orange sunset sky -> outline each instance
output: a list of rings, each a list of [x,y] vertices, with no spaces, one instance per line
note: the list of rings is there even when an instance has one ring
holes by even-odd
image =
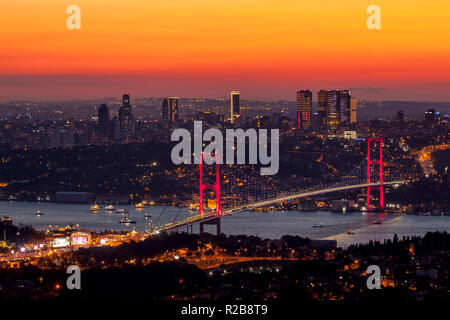
[[[0,102],[16,99],[50,100],[120,96],[124,91],[139,97],[176,95],[182,97],[228,97],[230,90],[239,89],[243,98],[295,99],[295,90],[306,88],[314,90],[321,88],[351,88],[357,97],[381,100],[421,100],[450,101],[450,0],[157,0],[0,0]],[[73,3],[81,8],[81,30],[67,30],[66,25],[66,8]],[[382,30],[368,30],[366,8],[373,3],[381,8]]]

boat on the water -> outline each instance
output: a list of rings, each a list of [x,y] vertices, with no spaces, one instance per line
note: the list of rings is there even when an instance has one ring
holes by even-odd
[[[77,224],[75,225],[71,223],[65,227],[65,230],[68,231],[78,231],[79,229],[79,225]]]
[[[90,211],[92,212],[96,212],[100,211],[101,207],[99,205],[95,204],[94,205],[90,207]]]
[[[144,209],[145,208],[145,204],[141,202],[141,203],[136,204],[135,207],[137,209]]]
[[[121,209],[117,209],[116,212],[116,213],[120,213],[125,214],[130,212],[126,209],[122,208]]]
[[[324,227],[324,225],[320,223],[318,224],[313,224],[315,225],[311,226],[315,228]]]
[[[124,224],[135,224],[136,222],[137,221],[132,221],[127,217],[123,217],[125,218],[120,219],[119,223]]]
[[[105,207],[105,211],[115,211],[116,209],[113,205],[109,205]]]

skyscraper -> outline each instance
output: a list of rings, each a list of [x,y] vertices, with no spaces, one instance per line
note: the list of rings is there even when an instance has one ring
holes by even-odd
[[[339,93],[338,117],[339,123],[350,123],[351,109],[351,94],[349,90],[345,89],[346,90],[340,90]]]
[[[110,121],[109,128],[109,138],[112,140],[118,140],[121,138],[120,129],[120,124],[119,120],[117,116],[116,116]]]
[[[124,94],[122,98],[122,105],[119,110],[120,131],[123,137],[128,138],[132,135],[133,131],[133,116],[131,110],[130,100],[130,96],[128,94]]]
[[[335,128],[338,124],[343,123],[350,123],[352,114],[351,101],[351,94],[349,90],[345,89],[346,90],[320,90],[318,93],[318,114],[319,122],[323,125],[325,125],[330,128]],[[355,103],[354,114],[355,118],[354,119],[356,123],[356,105]]]
[[[122,98],[122,106],[126,107],[130,107],[130,96],[128,94],[124,94]]]
[[[318,93],[318,100],[317,104],[318,110],[318,121],[322,127],[326,125],[327,113],[327,91],[325,90],[320,90]]]
[[[162,119],[163,123],[167,123],[169,118],[169,103],[168,99],[164,99],[162,105]]]
[[[311,123],[312,99],[312,92],[309,90],[302,90],[297,92],[297,126],[298,128],[307,129],[310,127]]]
[[[404,123],[405,118],[404,113],[402,110],[399,110],[396,115],[395,120],[396,122],[400,123]]]
[[[355,98],[351,98],[350,103],[350,123],[356,123],[357,121],[357,100]]]
[[[434,110],[436,109],[429,109],[425,112],[424,123],[424,127],[428,129],[435,128],[438,113]]]
[[[168,110],[169,124],[173,125],[177,124],[178,120],[178,116],[179,112],[178,108],[179,106],[179,98],[177,97],[169,97],[168,104]]]
[[[233,123],[235,118],[239,116],[240,114],[240,92],[238,91],[232,91],[231,94],[231,119],[231,123]]]
[[[340,100],[340,94],[339,90],[332,90],[327,92],[326,117],[326,122],[328,127],[331,128],[335,128],[339,122]]]
[[[99,133],[101,133],[103,135],[107,135],[108,131],[109,114],[109,110],[106,104],[101,104],[101,105],[98,109],[98,127]]]

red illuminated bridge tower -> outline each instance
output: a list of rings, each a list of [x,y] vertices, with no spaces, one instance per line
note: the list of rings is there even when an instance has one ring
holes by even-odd
[[[380,183],[379,187],[379,205],[381,209],[384,209],[384,191],[383,182],[384,184],[383,177],[383,139],[380,135],[380,137],[369,137],[367,140],[367,184],[376,183]],[[379,159],[371,159],[371,143],[377,143],[379,150]],[[378,181],[371,181],[371,169],[376,167],[371,165],[378,165],[379,170],[378,171]],[[370,196],[371,188],[369,185],[367,188],[367,209],[369,212],[371,208],[370,205]]]
[[[200,223],[200,234],[204,234],[204,225],[207,224],[212,225],[216,225],[217,235],[221,235],[221,227],[220,216],[222,215],[220,201],[220,165],[216,162],[216,180],[215,184],[209,185],[203,184],[203,156],[202,154],[200,165],[200,175],[199,198],[199,211],[201,215],[205,214],[203,207],[203,192],[206,190],[211,190],[215,191],[216,203],[215,214],[217,217],[213,219],[205,221]]]

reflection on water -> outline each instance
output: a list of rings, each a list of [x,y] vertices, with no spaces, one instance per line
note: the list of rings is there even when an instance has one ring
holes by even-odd
[[[336,239],[339,246],[345,247],[355,243],[366,243],[371,240],[380,240],[391,238],[396,233],[401,237],[405,235],[423,235],[429,231],[450,231],[450,216],[430,216],[392,215],[380,213],[364,213],[358,212],[343,214],[327,212],[299,212],[292,211],[267,213],[253,212],[245,212],[222,218],[222,233],[236,235],[241,234],[254,235],[264,238],[279,238],[283,235],[297,235],[314,239]],[[93,231],[114,230],[142,230],[147,228],[150,220],[145,218],[146,214],[151,216],[151,220],[154,225],[159,225],[181,219],[190,215],[189,211],[185,208],[154,206],[150,206],[142,210],[136,210],[132,205],[117,206],[117,209],[122,208],[128,209],[130,220],[136,221],[136,224],[127,226],[118,223],[123,215],[115,212],[108,212],[103,209],[97,213],[89,212],[89,205],[45,203],[7,202],[1,201],[0,206],[0,216],[5,215],[11,217],[16,225],[20,223],[31,225],[37,229],[44,230],[50,225],[64,226],[72,223]],[[205,226],[205,231],[215,232],[214,226]],[[36,216],[37,209],[45,215]],[[198,232],[198,227],[194,228],[194,232]]]
[[[118,205],[115,209],[127,209],[129,213],[123,214],[116,211],[106,211],[104,205],[99,212],[90,212],[90,205],[82,204],[35,203],[29,202],[0,202],[0,216],[6,215],[13,219],[14,224],[24,224],[31,225],[39,230],[44,230],[50,226],[65,226],[69,224],[79,224],[80,227],[94,231],[115,230],[120,231],[143,230],[148,228],[150,220],[155,224],[164,224],[185,217],[189,214],[188,210],[184,208],[171,207],[151,206],[140,210],[131,205]],[[136,224],[128,225],[120,224],[119,221],[124,216],[128,217],[131,221],[136,221]],[[44,214],[40,216],[35,216],[38,210]]]
[[[340,247],[346,247],[352,244],[361,243],[367,243],[371,240],[382,240],[391,238],[397,233],[399,237],[411,235],[423,235],[429,231],[450,231],[450,216],[444,216],[393,215],[381,213],[366,213],[356,212],[344,214],[318,211],[320,212],[276,212],[268,214],[264,214],[248,212],[225,218],[222,227],[223,232],[227,234],[251,234],[266,238],[278,238],[285,234],[296,235],[313,239],[335,239]],[[322,227],[313,227],[318,224]]]

